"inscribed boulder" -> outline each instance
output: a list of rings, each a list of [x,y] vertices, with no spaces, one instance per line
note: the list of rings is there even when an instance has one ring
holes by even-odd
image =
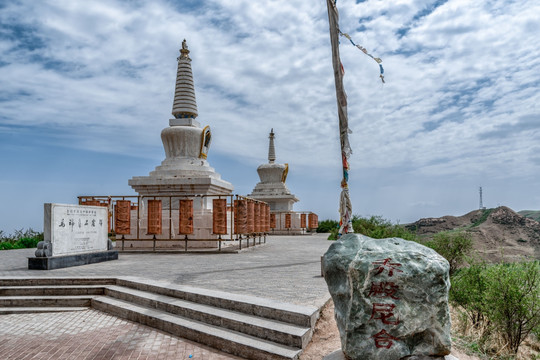
[[[450,332],[450,318],[448,306],[448,292],[450,287],[448,262],[435,251],[417,243],[398,238],[374,239],[356,234],[347,234],[331,245],[323,258],[323,273],[335,306],[335,315],[340,334],[343,352],[351,359],[374,360],[390,360],[406,358],[410,356],[430,356],[439,357],[449,354],[451,345]]]

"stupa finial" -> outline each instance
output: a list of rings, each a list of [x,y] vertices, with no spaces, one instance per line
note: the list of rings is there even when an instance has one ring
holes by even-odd
[[[274,162],[276,159],[275,151],[274,140],[275,135],[272,127],[269,137],[269,152],[268,157],[269,163],[274,163]]]
[[[187,59],[191,61],[191,60],[189,57],[189,52],[186,39],[184,39],[182,43],[182,47],[180,50],[181,55],[180,56],[178,60],[183,59]]]
[[[180,50],[181,55],[178,58],[178,66],[174,99],[173,104],[172,114],[176,119],[188,118],[195,119],[198,115],[191,64],[191,60],[189,57],[190,50],[189,52],[186,40],[184,39],[182,43],[182,47]]]

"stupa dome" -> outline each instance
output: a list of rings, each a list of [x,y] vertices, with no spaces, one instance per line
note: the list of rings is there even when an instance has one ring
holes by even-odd
[[[293,204],[299,200],[293,195],[285,184],[288,172],[288,164],[281,164],[275,163],[276,158],[274,141],[275,135],[272,128],[269,137],[269,144],[268,163],[260,165],[257,169],[260,181],[255,187],[253,191],[249,196],[259,200],[267,202],[270,206],[271,210],[288,211],[292,210]]]

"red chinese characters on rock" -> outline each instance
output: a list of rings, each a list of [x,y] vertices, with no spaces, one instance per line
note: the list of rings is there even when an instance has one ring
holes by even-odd
[[[384,348],[389,349],[393,344],[393,340],[395,341],[399,340],[399,339],[392,336],[383,329],[378,333],[371,337],[373,338],[375,342],[375,346],[378,348]]]
[[[399,324],[399,319],[396,318],[393,312],[395,307],[395,304],[373,303],[372,314],[370,320],[374,319],[375,320],[381,320],[383,324],[391,325],[395,325]]]
[[[369,320],[380,320],[383,325],[397,325],[401,322],[394,312],[396,305],[392,303],[373,302],[372,305],[372,312]],[[379,282],[371,282],[371,286],[368,295],[370,297],[385,299],[399,300],[398,293],[399,287],[395,282],[389,281],[381,281]],[[392,262],[392,258],[388,258],[372,262],[374,274],[373,276],[385,275],[391,277],[403,272],[400,268],[403,264]],[[394,337],[388,333],[384,328],[379,332],[371,337],[375,340],[375,347],[389,349],[399,338]]]
[[[397,268],[401,266],[401,264],[397,263],[391,263],[392,258],[387,258],[387,259],[375,261],[372,264],[377,266],[378,267],[374,270],[377,271],[375,275],[378,275],[382,273],[386,270],[388,272],[388,276],[392,277],[394,275],[394,271],[397,272],[404,272],[401,270]]]
[[[397,300],[400,299],[395,295],[400,288],[392,282],[381,282],[377,283],[372,281],[370,291],[367,297],[369,297],[390,298]]]

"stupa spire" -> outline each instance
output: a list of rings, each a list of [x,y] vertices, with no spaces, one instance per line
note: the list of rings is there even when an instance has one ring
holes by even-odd
[[[269,150],[268,159],[271,164],[276,160],[275,150],[274,141],[274,134],[273,129],[272,127],[269,137]]]
[[[176,81],[175,93],[172,111],[172,115],[177,119],[184,118],[196,118],[198,115],[191,64],[191,60],[189,56],[190,50],[189,52],[186,40],[184,39],[182,43],[182,47],[180,50],[180,56],[177,58],[178,62],[178,67]]]

